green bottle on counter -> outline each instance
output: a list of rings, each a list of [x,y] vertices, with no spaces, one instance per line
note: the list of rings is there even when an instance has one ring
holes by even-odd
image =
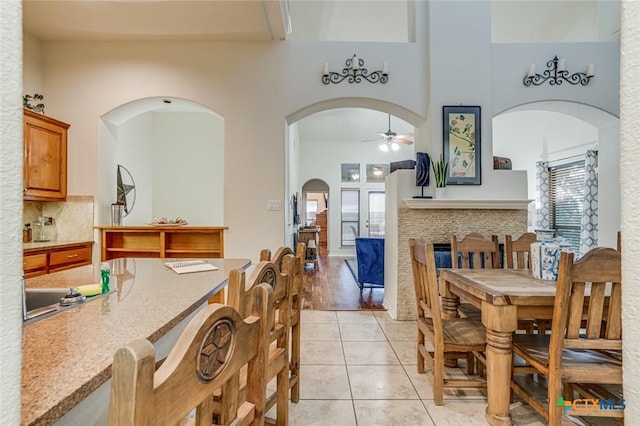
[[[108,263],[104,261],[101,265],[101,274],[102,288],[102,292],[103,294],[111,292],[110,291],[110,286],[109,288],[110,280],[110,268]]]

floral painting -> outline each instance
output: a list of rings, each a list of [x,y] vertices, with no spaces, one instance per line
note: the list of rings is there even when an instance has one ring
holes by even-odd
[[[447,184],[480,184],[480,106],[443,106],[444,158],[449,165],[449,176],[447,180]]]

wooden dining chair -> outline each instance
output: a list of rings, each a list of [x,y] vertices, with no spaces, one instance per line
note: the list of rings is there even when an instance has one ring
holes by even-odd
[[[621,254],[615,249],[599,247],[591,250],[575,263],[572,252],[561,252],[551,330],[551,334],[537,334],[531,335],[517,334],[513,335],[513,353],[527,363],[528,371],[520,368],[521,374],[514,374],[511,384],[512,389],[553,426],[560,425],[565,408],[557,407],[561,397],[572,398],[564,389],[573,389],[571,384],[622,385],[622,360],[620,355],[622,348],[621,281]],[[587,411],[567,406],[566,414],[580,416],[622,416],[622,410],[599,410]],[[531,378],[531,373],[546,377],[546,401],[541,401],[536,398],[534,385],[539,384]]]
[[[260,254],[260,261],[272,261],[282,272],[285,255],[295,255],[295,262],[293,268],[293,276],[291,290],[291,319],[290,324],[291,328],[290,335],[291,346],[289,367],[290,371],[289,384],[291,391],[290,397],[292,402],[296,403],[299,401],[300,385],[300,373],[301,355],[300,339],[301,335],[300,314],[302,307],[302,290],[304,273],[306,246],[304,243],[297,243],[295,254],[289,247],[284,246],[277,249],[273,258],[269,249],[263,249]]]
[[[445,379],[445,357],[466,358],[475,358],[485,365],[484,353],[486,345],[486,330],[479,321],[468,318],[458,318],[446,319],[442,318],[440,299],[439,295],[433,244],[427,244],[421,239],[410,239],[409,243],[414,285],[416,295],[418,334],[417,369],[418,373],[425,373],[425,361],[429,363],[434,375],[434,404],[443,405],[443,388],[481,388],[486,387],[486,380],[482,378],[456,379]],[[427,340],[432,344],[433,351],[428,350],[425,344]],[[467,362],[468,374],[475,372],[469,370],[472,363]]]
[[[531,269],[531,244],[536,241],[536,233],[523,233],[518,239],[514,240],[511,234],[505,235],[505,267],[509,269]]]
[[[505,235],[505,268],[512,269],[531,269],[531,244],[536,241],[536,233],[524,233],[517,239],[513,241],[513,236],[509,234]],[[544,333],[550,328],[551,320],[522,318],[524,319],[518,319],[518,330],[523,330],[527,333],[531,334],[535,332]]]
[[[243,319],[235,309],[225,305],[215,304],[207,305],[190,322],[161,366],[156,371],[155,349],[147,339],[137,340],[117,350],[114,356],[109,415],[109,424],[113,426],[139,426],[169,424],[185,424],[210,425],[212,417],[212,394],[244,367],[252,378],[242,399],[238,395],[228,400],[230,405],[224,408],[231,414],[228,424],[242,424],[258,426],[264,424],[266,385],[264,381],[268,352],[265,336],[269,331],[266,319],[269,315],[273,290],[268,285],[259,285],[253,291],[254,304],[252,314]],[[195,421],[188,416],[195,407]]]
[[[269,350],[266,383],[276,379],[276,390],[267,395],[265,407],[267,411],[276,405],[276,420],[265,419],[266,423],[286,426],[288,422],[289,376],[289,344],[291,313],[291,285],[296,258],[292,254],[283,255],[281,269],[271,262],[261,261],[252,269],[250,277],[246,281],[246,272],[241,269],[235,269],[230,272],[229,276],[227,304],[237,310],[243,318],[251,314],[253,303],[253,289],[263,283],[272,287],[273,291],[272,303],[273,308],[268,319],[269,333],[267,337]],[[216,414],[220,414],[223,422],[227,420],[229,414],[221,411],[223,406],[228,404],[225,399],[234,394],[238,388],[240,395],[252,376],[240,373],[237,378],[230,381],[227,386],[223,388],[219,403],[218,398],[214,398],[214,410]]]
[[[451,251],[453,268],[470,268],[475,269],[488,268],[500,268],[500,252],[497,237],[493,237],[489,239],[484,238],[481,234],[475,233],[469,233],[460,242],[454,234],[451,238]]]
[[[499,247],[497,236],[492,236],[491,240],[484,238],[483,234],[475,233],[471,233],[466,235],[460,242],[454,234],[451,238],[451,259],[453,268],[470,268],[474,269],[491,268],[500,268]],[[459,314],[464,317],[481,320],[481,310],[469,303],[463,302],[458,305]]]

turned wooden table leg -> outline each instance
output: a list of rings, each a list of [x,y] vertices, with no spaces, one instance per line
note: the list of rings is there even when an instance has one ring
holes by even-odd
[[[488,406],[486,412],[486,421],[493,426],[512,425],[509,411],[510,401],[510,384],[513,358],[512,349],[512,335],[517,326],[517,307],[512,305],[493,305],[487,302],[482,302],[482,322],[487,330],[487,345],[486,354]]]

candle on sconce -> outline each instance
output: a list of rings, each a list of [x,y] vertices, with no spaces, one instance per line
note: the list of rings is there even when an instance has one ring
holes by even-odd
[[[353,70],[357,70],[359,67],[359,61],[358,57],[354,54],[352,58],[352,62],[351,67]]]
[[[561,72],[564,71],[565,71],[565,60],[564,58],[560,58],[558,61],[557,66],[557,70]]]
[[[587,67],[586,77],[593,77],[594,75],[595,68],[595,64],[593,63],[589,63]]]
[[[529,67],[527,75],[529,77],[533,77],[535,74],[535,64],[531,64]]]
[[[382,74],[387,75],[388,73],[388,62],[384,60],[382,70]]]
[[[323,75],[329,75],[328,62],[324,62],[323,67]]]

